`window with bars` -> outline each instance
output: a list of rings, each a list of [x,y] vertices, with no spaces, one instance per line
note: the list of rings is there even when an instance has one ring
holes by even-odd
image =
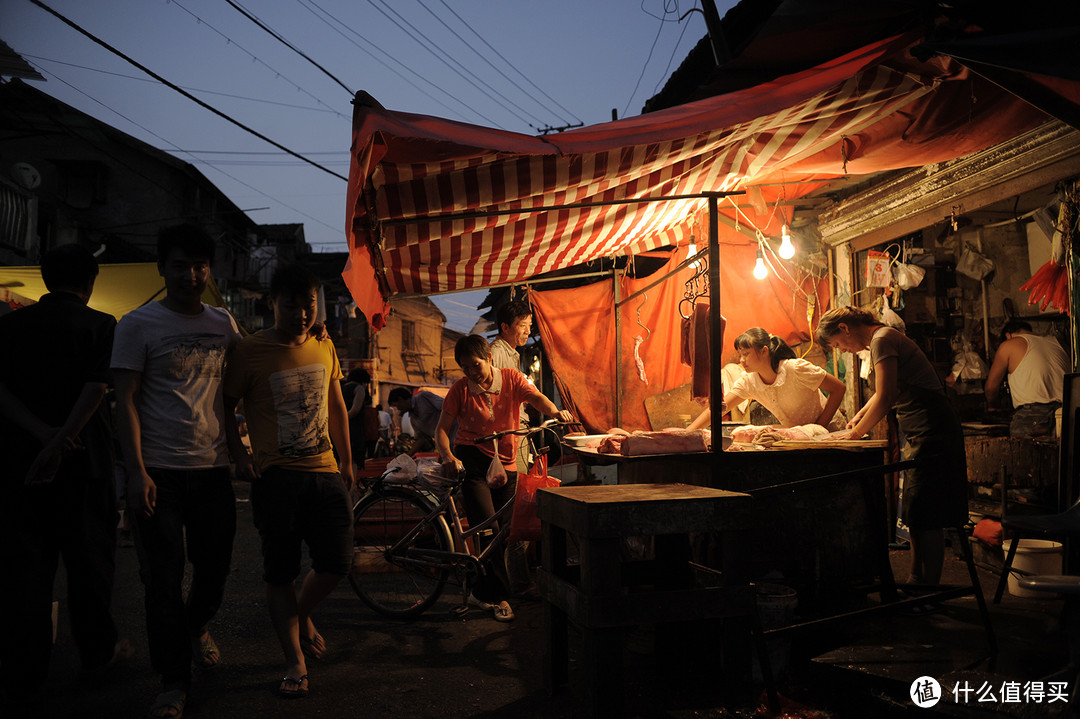
[[[25,253],[29,250],[34,232],[34,198],[5,181],[0,183],[0,243]]]

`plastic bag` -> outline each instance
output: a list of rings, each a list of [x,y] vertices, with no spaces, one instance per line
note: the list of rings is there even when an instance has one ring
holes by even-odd
[[[560,486],[560,481],[547,475],[547,458],[545,454],[537,460],[530,473],[519,475],[517,485],[508,541],[538,541],[541,535],[541,523],[537,514],[536,491],[541,488]]]
[[[496,488],[504,486],[508,479],[507,474],[500,459],[496,448],[495,456],[489,465],[486,476],[486,481],[489,488]]]
[[[886,325],[894,328],[902,332],[906,332],[906,325],[903,319],[890,307],[886,304],[882,310],[881,315],[881,321]]]
[[[993,261],[973,249],[968,245],[962,254],[960,259],[956,267],[956,271],[969,277],[976,280],[982,280],[994,270],[995,266]]]
[[[392,483],[409,484],[417,480],[419,472],[416,463],[413,458],[406,454],[400,454],[388,463],[384,472],[385,481]]]
[[[915,287],[919,285],[925,276],[925,268],[912,264],[898,263],[894,269],[894,275],[897,285],[903,290],[907,290]]]

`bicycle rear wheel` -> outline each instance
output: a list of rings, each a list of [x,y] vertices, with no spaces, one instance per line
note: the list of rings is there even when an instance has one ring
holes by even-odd
[[[445,519],[441,516],[423,528],[399,554],[405,561],[393,561],[386,552],[412,530],[432,511],[433,505],[419,493],[403,488],[393,488],[362,498],[354,508],[354,558],[349,580],[358,597],[374,611],[391,618],[410,618],[421,614],[439,598],[447,581],[449,569],[426,567],[407,561],[410,549],[452,551],[453,544]]]

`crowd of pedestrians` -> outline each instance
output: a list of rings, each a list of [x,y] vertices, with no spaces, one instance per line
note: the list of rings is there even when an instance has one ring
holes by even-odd
[[[269,284],[274,326],[244,337],[229,311],[203,303],[215,250],[214,240],[197,225],[178,225],[159,232],[157,265],[165,285],[164,297],[126,314],[120,321],[88,307],[99,267],[90,251],[74,243],[49,250],[40,268],[48,291],[37,304],[0,316],[0,447],[9,469],[3,475],[5,499],[0,510],[0,546],[12,586],[0,594],[6,624],[0,632],[2,700],[5,707],[31,707],[39,700],[48,672],[54,627],[52,590],[61,557],[66,569],[72,633],[86,679],[99,681],[136,652],[132,642],[119,636],[111,614],[117,528],[117,487],[125,498],[144,591],[147,640],[151,666],[160,677],[161,689],[149,702],[149,717],[181,718],[192,689],[193,668],[210,670],[223,659],[212,632],[230,569],[237,514],[232,477],[252,481],[251,505],[261,543],[269,618],[283,651],[285,669],[277,689],[282,698],[304,697],[310,692],[307,660],[322,657],[328,646],[312,620],[313,611],[349,571],[353,554],[350,498],[354,460],[361,464],[392,431],[389,413],[372,404],[366,371],[353,371],[345,383],[333,342],[316,318],[320,281],[298,264],[278,266]],[[394,390],[388,404],[410,414],[423,442],[450,441],[446,430],[437,431],[443,398]],[[297,587],[304,543],[312,566]],[[475,353],[489,358],[483,337]],[[110,407],[108,386],[114,386],[115,407]]]
[[[229,575],[237,519],[230,464],[242,480],[257,477],[251,501],[262,544],[270,619],[284,649],[285,669],[278,693],[297,698],[309,692],[305,657],[319,657],[327,645],[310,620],[313,609],[347,573],[353,556],[348,491],[353,478],[347,414],[340,390],[341,371],[332,341],[314,320],[319,281],[297,264],[278,267],[270,284],[275,326],[244,338],[229,312],[203,303],[216,246],[206,231],[191,224],[163,229],[158,238],[158,268],[165,285],[165,297],[126,314],[120,322],[87,306],[99,268],[91,252],[78,245],[59,246],[42,257],[41,270],[48,292],[38,303],[0,317],[0,446],[7,463],[0,543],[12,586],[0,593],[4,615],[22,620],[4,623],[2,642],[3,704],[32,710],[47,677],[53,634],[52,589],[61,556],[66,569],[72,632],[87,679],[102,678],[136,651],[131,641],[119,637],[110,611],[117,530],[116,468],[121,466],[145,599],[147,642],[152,667],[161,679],[161,690],[150,702],[149,717],[182,717],[192,686],[193,667],[210,669],[222,659],[211,630]],[[308,544],[313,564],[297,595],[293,587],[300,572],[301,541]],[[243,400],[254,458],[241,440],[234,406]],[[111,422],[106,399],[109,384],[115,385],[115,423]],[[191,584],[183,591],[187,563]]]

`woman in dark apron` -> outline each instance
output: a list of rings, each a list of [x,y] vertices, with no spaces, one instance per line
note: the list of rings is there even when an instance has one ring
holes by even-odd
[[[871,312],[848,306],[829,310],[819,321],[818,336],[821,343],[850,353],[870,349],[875,393],[848,424],[848,439],[860,439],[891,411],[895,411],[899,428],[907,441],[903,457],[920,462],[905,476],[901,515],[911,534],[911,568],[908,583],[939,584],[944,557],[944,527],[962,527],[967,521],[967,473],[962,430],[959,421],[944,392],[944,387],[929,361],[915,343],[900,332],[884,325]]]

